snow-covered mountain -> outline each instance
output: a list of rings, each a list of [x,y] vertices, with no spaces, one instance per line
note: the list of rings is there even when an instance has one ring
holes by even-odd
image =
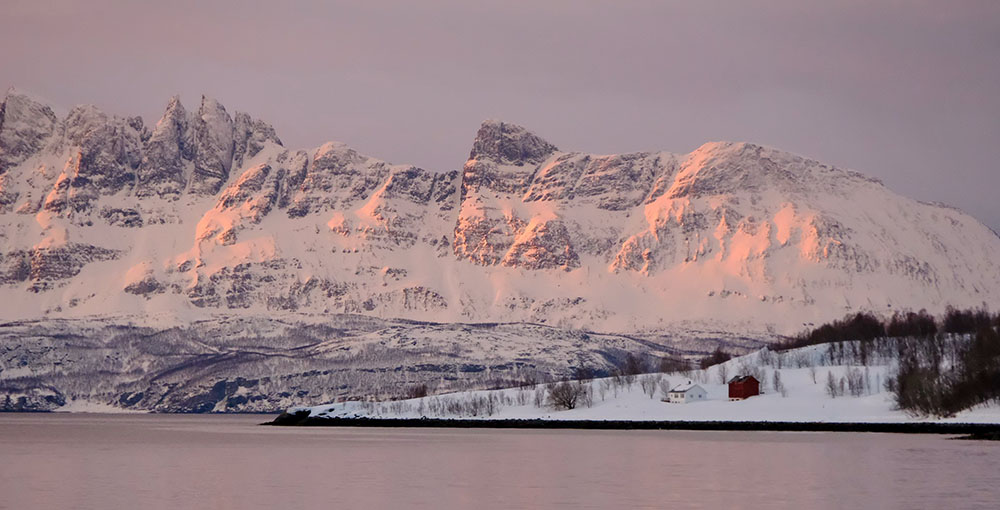
[[[563,151],[520,126],[487,120],[475,135],[464,169],[439,171],[386,163],[333,141],[311,150],[286,149],[270,125],[205,98],[191,111],[174,97],[155,126],[81,105],[58,117],[53,107],[11,89],[0,109],[0,319],[72,318],[106,315],[190,321],[219,313],[273,316],[340,313],[444,322],[534,322],[559,327],[630,333],[709,325],[718,330],[790,333],[854,310],[890,311],[1000,303],[1000,238],[983,224],[954,208],[920,202],[897,195],[872,178],[778,150],[746,143],[708,143],[685,155],[662,152],[602,155]]]

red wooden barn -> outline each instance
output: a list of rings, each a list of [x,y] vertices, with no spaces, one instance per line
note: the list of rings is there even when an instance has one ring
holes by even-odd
[[[759,395],[759,381],[751,375],[737,376],[731,379],[728,384],[730,400],[741,400],[752,396]]]

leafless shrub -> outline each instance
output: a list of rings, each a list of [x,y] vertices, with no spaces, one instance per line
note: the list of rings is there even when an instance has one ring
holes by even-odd
[[[644,393],[647,394],[650,398],[654,398],[657,390],[658,384],[661,378],[660,373],[655,375],[650,375],[644,376],[640,378],[640,385]]]
[[[542,408],[545,403],[545,397],[546,391],[544,387],[540,386],[536,386],[534,393],[534,406],[537,408]]]
[[[567,381],[564,381],[550,386],[548,393],[548,402],[553,408],[558,409],[571,410],[577,407],[578,404],[586,392],[586,390],[583,385]]]
[[[852,368],[848,370],[846,377],[848,389],[850,394],[855,397],[863,395],[865,392],[865,385],[864,376],[861,370],[857,368]]]
[[[838,385],[832,371],[828,371],[827,374],[828,374],[826,386],[826,392],[831,398],[835,398],[842,395],[842,389]]]
[[[728,380],[728,365],[729,364],[725,363],[720,364],[717,372],[719,384],[725,384]]]
[[[659,387],[661,394],[664,399],[668,398],[671,387],[670,379],[664,378],[659,383]]]
[[[773,379],[772,383],[775,391],[779,393],[784,397],[787,397],[787,391],[781,379],[781,375],[780,370],[775,370],[773,374]]]

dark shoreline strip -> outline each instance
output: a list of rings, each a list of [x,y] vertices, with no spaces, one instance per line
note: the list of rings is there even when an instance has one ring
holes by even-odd
[[[832,423],[810,422],[710,421],[653,421],[553,420],[505,420],[358,418],[324,418],[308,417],[307,413],[281,414],[273,421],[261,425],[284,426],[418,428],[474,428],[497,429],[572,429],[595,430],[695,430],[718,431],[790,431],[845,432],[907,433],[920,434],[971,434],[978,435],[1000,433],[1000,424],[942,423]]]

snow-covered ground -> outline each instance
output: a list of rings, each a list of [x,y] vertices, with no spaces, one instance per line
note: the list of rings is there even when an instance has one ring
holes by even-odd
[[[826,345],[801,348],[780,354],[760,351],[712,367],[683,374],[647,374],[635,376],[630,384],[625,378],[599,378],[582,384],[589,390],[590,398],[583,398],[575,409],[557,410],[547,402],[548,391],[552,385],[456,393],[389,402],[345,402],[306,408],[290,408],[289,413],[309,409],[311,417],[329,418],[348,417],[393,418],[599,420],[730,421],[881,423],[917,422],[1000,423],[1000,406],[992,405],[978,407],[947,418],[917,417],[895,408],[893,394],[885,389],[885,381],[892,368],[889,364],[865,366],[822,365]],[[740,401],[728,401],[728,386],[720,381],[755,370],[761,377],[763,394]],[[689,381],[700,385],[708,391],[707,401],[679,404],[663,402],[668,390]],[[845,386],[844,395],[831,397],[826,389],[831,374],[838,388],[852,369],[863,375],[864,385],[861,396],[852,396]],[[785,392],[777,391],[774,386],[774,372],[778,373]]]

